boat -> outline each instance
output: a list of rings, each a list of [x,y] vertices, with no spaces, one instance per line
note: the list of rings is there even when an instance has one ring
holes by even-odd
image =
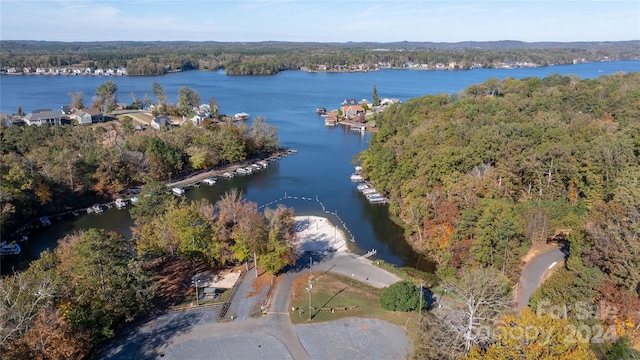
[[[320,115],[326,114],[327,110],[327,109],[323,107],[319,107],[316,109],[316,113]]]
[[[380,194],[378,193],[368,194],[367,197],[368,201],[372,203],[383,203],[385,202],[385,198]]]
[[[181,186],[177,186],[172,188],[172,192],[176,195],[181,196],[185,194],[185,191],[183,187]]]
[[[4,241],[0,247],[0,255],[17,255],[21,253],[21,248],[18,244],[14,243],[10,244],[6,244]]]
[[[227,179],[230,179],[234,177],[234,173],[230,172],[226,172],[222,174],[222,178],[223,177]]]
[[[242,112],[240,113],[236,113],[234,116],[234,121],[241,121],[248,120],[250,115],[248,113]]]
[[[372,188],[368,188],[361,191],[361,193],[365,195],[374,194],[377,192],[376,189]]]
[[[250,167],[247,167],[243,168],[238,168],[235,172],[241,175],[248,175],[252,173],[253,171]]]
[[[101,204],[94,204],[91,208],[93,212],[94,213],[98,214],[103,213],[103,209]]]
[[[369,185],[368,185],[364,183],[357,185],[357,190],[361,192],[362,192],[367,189],[369,189]]]
[[[364,181],[364,178],[359,174],[355,173],[350,176],[350,180],[355,182],[359,182]]]
[[[117,198],[119,199],[116,199],[114,204],[118,209],[122,209],[126,208],[126,201],[121,198]]]
[[[264,160],[262,160],[255,163],[257,164],[263,168],[264,169],[266,169],[268,166],[268,162]]]
[[[51,225],[50,218],[49,220],[48,216],[44,216],[39,219],[40,221],[43,226],[47,226]]]
[[[217,181],[217,178],[213,177],[211,177],[204,179],[203,182],[208,185],[215,185]]]

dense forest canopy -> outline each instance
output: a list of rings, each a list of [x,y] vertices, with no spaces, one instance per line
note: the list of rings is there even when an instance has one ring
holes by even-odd
[[[268,42],[235,43],[213,42],[72,42],[0,41],[0,68],[96,67],[101,68],[126,67],[128,75],[156,75],[178,70],[203,69],[215,70],[224,69],[231,75],[263,75],[274,74],[284,70],[297,69],[341,71],[349,70],[351,66],[362,65],[367,69],[376,69],[382,66],[396,68],[402,68],[408,64],[427,64],[432,67],[438,64],[456,63],[457,69],[467,69],[474,66],[493,67],[508,63],[525,62],[543,66],[553,64],[569,64],[575,61],[603,61],[640,59],[640,41],[555,43],[551,42],[530,43],[514,41],[441,43],[419,42],[374,43],[314,43]]]
[[[577,76],[551,75],[545,78],[501,79],[494,78],[467,88],[459,94],[426,96],[394,106],[376,118],[380,132],[372,136],[369,148],[358,156],[364,172],[391,200],[390,211],[405,227],[407,237],[416,249],[430,255],[438,263],[440,275],[445,277],[473,266],[491,268],[504,274],[515,284],[519,275],[521,258],[532,245],[557,239],[569,245],[570,255],[566,265],[546,282],[532,298],[532,305],[541,300],[559,304],[605,300],[620,311],[615,320],[624,334],[640,324],[640,215],[640,73],[620,74],[581,81]]]
[[[196,272],[197,264],[208,263],[210,268],[219,268],[247,259],[255,253],[260,267],[273,275],[295,259],[292,244],[295,237],[293,209],[282,206],[259,213],[256,203],[247,201],[235,190],[225,194],[215,205],[207,201],[189,202],[161,192],[163,185],[151,182],[144,188],[140,203],[131,211],[135,221],[132,239],[125,239],[117,233],[94,229],[73,233],[60,240],[56,249],[43,252],[25,271],[0,278],[0,351],[5,359],[75,359],[86,358],[93,348],[102,341],[113,337],[123,324],[155,310],[165,311],[167,306],[183,304],[185,293],[192,294],[192,289],[188,279]],[[187,273],[172,273],[172,282],[162,276],[164,267],[177,262],[190,263]]]

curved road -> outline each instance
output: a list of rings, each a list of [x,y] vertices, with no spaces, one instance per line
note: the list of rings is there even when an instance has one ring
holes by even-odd
[[[518,284],[516,300],[516,312],[520,313],[523,308],[528,305],[530,297],[539,286],[546,271],[553,267],[557,262],[564,261],[566,256],[566,252],[565,248],[556,248],[552,250],[537,256],[528,262],[523,270]]]
[[[309,349],[305,348],[297,330],[289,318],[291,290],[294,278],[311,271],[330,271],[349,276],[377,287],[388,286],[402,279],[373,265],[370,260],[350,254],[336,253],[309,266],[309,258],[300,260],[297,266],[284,274],[274,290],[268,315],[220,324],[215,319],[217,310],[199,310],[161,315],[134,329],[124,336],[103,349],[93,358],[106,359],[207,359],[214,358],[229,359],[252,358],[311,359],[310,353],[323,357],[357,359],[366,359],[372,356],[396,358],[398,354],[408,350],[407,339],[402,328],[377,319],[346,319],[323,324],[327,327],[335,327],[328,331],[303,331],[303,338]],[[335,346],[341,343],[359,348],[354,356],[353,351],[336,353]],[[385,336],[372,336],[371,330],[362,332],[363,328],[381,328],[385,329]],[[317,323],[303,326],[316,326]]]

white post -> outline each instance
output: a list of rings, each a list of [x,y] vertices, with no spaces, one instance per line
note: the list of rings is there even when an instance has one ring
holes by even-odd
[[[310,323],[312,321],[311,304],[311,291],[312,289],[311,278],[309,275],[308,282],[308,290],[307,288],[309,295],[309,319]]]

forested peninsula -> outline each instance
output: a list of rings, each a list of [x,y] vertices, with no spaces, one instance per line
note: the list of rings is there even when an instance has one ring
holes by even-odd
[[[438,274],[443,278],[474,268],[492,268],[517,284],[522,257],[533,245],[549,242],[565,244],[569,251],[568,261],[532,296],[530,306],[535,310],[537,301],[548,300],[552,304],[576,304],[602,301],[616,309],[616,314],[603,321],[614,324],[620,335],[638,339],[640,296],[640,73],[619,74],[584,80],[571,76],[552,75],[545,78],[501,79],[494,78],[467,88],[459,94],[426,96],[395,105],[375,119],[380,131],[372,136],[369,148],[358,156],[365,175],[391,199],[390,212],[405,229],[407,238],[414,248],[432,257],[438,263]],[[569,306],[568,315],[570,320],[580,316],[576,308]],[[424,346],[425,351],[449,351],[432,344]]]
[[[1,232],[8,235],[30,219],[37,217],[89,206],[95,202],[111,201],[131,188],[168,182],[221,165],[239,162],[280,149],[277,127],[269,125],[264,117],[255,118],[251,126],[207,119],[200,127],[187,120],[184,125],[173,128],[136,130],[134,122],[129,116],[123,116],[120,121],[112,120],[92,127],[60,125],[24,126],[0,126],[0,139],[2,143],[0,189],[3,195],[0,201]]]
[[[223,69],[230,75],[272,75],[287,70],[298,70],[332,72],[357,71],[372,71],[387,68],[433,70],[460,70],[476,68],[539,66],[585,62],[640,59],[640,41],[604,42],[542,42],[530,43],[515,41],[441,43],[424,42],[367,43],[322,43],[266,42],[233,43],[219,42],[124,42],[58,42],[6,40],[0,42],[0,70],[5,73],[23,73],[24,68],[35,73],[35,69],[76,68],[126,68],[126,75],[159,75],[171,72],[198,69],[213,71]]]

